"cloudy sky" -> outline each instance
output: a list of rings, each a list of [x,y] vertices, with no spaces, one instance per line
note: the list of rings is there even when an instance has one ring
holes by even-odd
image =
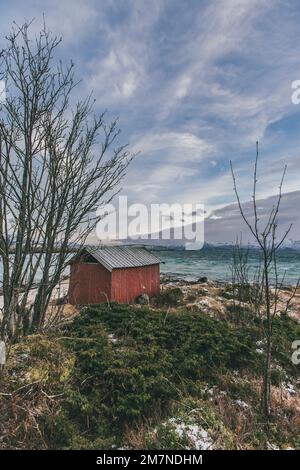
[[[286,193],[299,190],[300,150],[300,106],[292,103],[292,81],[300,79],[300,3],[296,0],[53,0],[0,1],[0,31],[2,37],[7,33],[13,20],[19,23],[34,18],[33,28],[39,29],[44,12],[48,27],[65,39],[58,53],[63,60],[72,58],[77,66],[77,74],[82,81],[77,94],[83,96],[93,90],[99,111],[108,108],[108,117],[119,116],[122,142],[128,142],[131,150],[141,152],[132,165],[123,184],[123,194],[127,194],[132,202],[203,203],[209,213],[233,202],[234,198],[228,160],[233,161],[238,176],[242,199],[246,201],[251,198],[251,178],[256,140],[260,141],[260,186],[259,197],[266,198],[275,195],[284,163],[289,165],[284,189]]]

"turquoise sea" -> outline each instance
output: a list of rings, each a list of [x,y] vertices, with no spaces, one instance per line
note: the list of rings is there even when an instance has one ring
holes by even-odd
[[[154,253],[162,260],[161,269],[161,273],[170,273],[189,280],[196,280],[201,277],[205,276],[212,280],[227,281],[232,281],[232,272],[233,246],[209,246],[205,245],[201,250],[194,251],[186,250],[170,250],[165,249],[159,250],[155,249]],[[285,276],[284,285],[295,284],[300,276],[300,250],[295,250],[286,248],[278,251],[278,271],[279,277]],[[259,251],[253,247],[248,250],[248,258],[250,270],[254,273],[259,264]],[[0,284],[1,286],[2,268],[2,263],[0,263]],[[68,276],[68,270],[64,273]],[[39,277],[37,274],[37,281]]]
[[[169,273],[175,274],[188,280],[196,280],[200,277],[205,276],[212,280],[228,281],[232,281],[232,271],[233,247],[229,246],[205,246],[200,250],[196,251],[180,250],[158,250],[154,252],[162,260],[161,269],[161,273]],[[284,285],[296,284],[300,275],[300,251],[287,248],[283,248],[278,252],[277,263],[279,279],[285,275]],[[254,273],[259,265],[259,251],[254,248],[244,249],[248,251],[248,257],[250,272]]]

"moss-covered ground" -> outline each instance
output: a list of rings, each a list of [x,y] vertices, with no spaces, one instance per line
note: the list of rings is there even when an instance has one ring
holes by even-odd
[[[215,318],[204,313],[189,311],[182,306],[170,311],[156,308],[111,304],[84,308],[69,326],[48,334],[28,336],[10,349],[7,368],[0,373],[0,448],[39,448],[72,449],[138,448],[159,449],[200,448],[237,449],[300,448],[299,434],[300,418],[299,367],[291,362],[291,343],[300,337],[300,326],[295,320],[283,315],[275,318],[274,329],[272,416],[270,423],[265,423],[259,411],[260,380],[264,356],[260,322],[253,317],[238,321],[230,315],[225,319]]]

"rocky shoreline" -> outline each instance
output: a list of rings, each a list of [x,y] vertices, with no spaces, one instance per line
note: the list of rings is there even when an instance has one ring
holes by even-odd
[[[240,299],[236,293],[232,283],[223,281],[211,280],[204,276],[201,277],[197,280],[191,280],[177,274],[169,273],[163,273],[161,276],[161,287],[162,293],[168,290],[179,289],[182,293],[181,299],[177,301],[179,305],[193,311],[201,311],[212,316],[220,316],[224,318],[226,314],[234,312],[238,313],[249,312],[255,313],[253,304],[251,297]],[[286,314],[300,322],[300,286],[295,291],[291,301],[291,294],[295,288],[294,286],[282,286],[279,291],[278,305],[277,310],[278,314]]]

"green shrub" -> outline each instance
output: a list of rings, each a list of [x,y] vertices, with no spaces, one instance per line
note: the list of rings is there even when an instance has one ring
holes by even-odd
[[[77,424],[78,428],[92,439],[99,435],[115,434],[121,436],[125,427],[153,414],[154,409],[159,413],[166,414],[171,403],[185,395],[199,393],[196,384],[203,379],[213,383],[222,369],[252,368],[256,370],[260,359],[253,348],[253,333],[244,329],[234,329],[228,324],[224,324],[204,314],[185,312],[169,314],[151,311],[147,308],[137,308],[125,305],[111,304],[87,308],[75,320],[69,331],[72,340],[66,340],[66,344],[76,355],[75,378],[72,390],[68,392],[65,408],[70,419]],[[115,335],[115,343],[109,341],[109,334]]]
[[[59,339],[41,335],[29,337],[14,348],[10,358],[10,368],[25,384],[37,379],[48,396],[58,394],[59,398],[52,409],[38,417],[39,427],[42,431],[44,445],[49,448],[100,449],[122,444],[125,431],[158,415],[163,426],[157,425],[158,434],[148,437],[150,448],[183,448],[190,445],[186,437],[174,433],[174,422],[167,422],[175,403],[186,403],[187,398],[201,402],[199,417],[215,432],[222,430],[229,439],[226,446],[230,447],[231,437],[220,423],[220,418],[212,408],[208,398],[203,391],[208,386],[216,385],[224,388],[233,399],[251,400],[254,408],[258,398],[251,387],[251,378],[260,376],[263,365],[264,355],[258,353],[256,343],[260,338],[260,322],[256,319],[249,323],[224,322],[202,313],[183,310],[170,312],[151,310],[147,307],[138,307],[111,303],[85,308]],[[274,335],[273,356],[279,369],[296,376],[296,368],[291,361],[291,342],[300,337],[300,326],[285,315],[274,319]],[[280,378],[274,369],[271,380],[277,385]],[[225,384],[224,377],[235,378]],[[250,380],[242,380],[244,373]],[[20,383],[15,383],[14,388],[20,387]]]
[[[172,288],[170,289],[164,290],[156,297],[156,301],[158,305],[175,306],[179,304],[183,299],[184,296],[182,290],[179,288]]]

